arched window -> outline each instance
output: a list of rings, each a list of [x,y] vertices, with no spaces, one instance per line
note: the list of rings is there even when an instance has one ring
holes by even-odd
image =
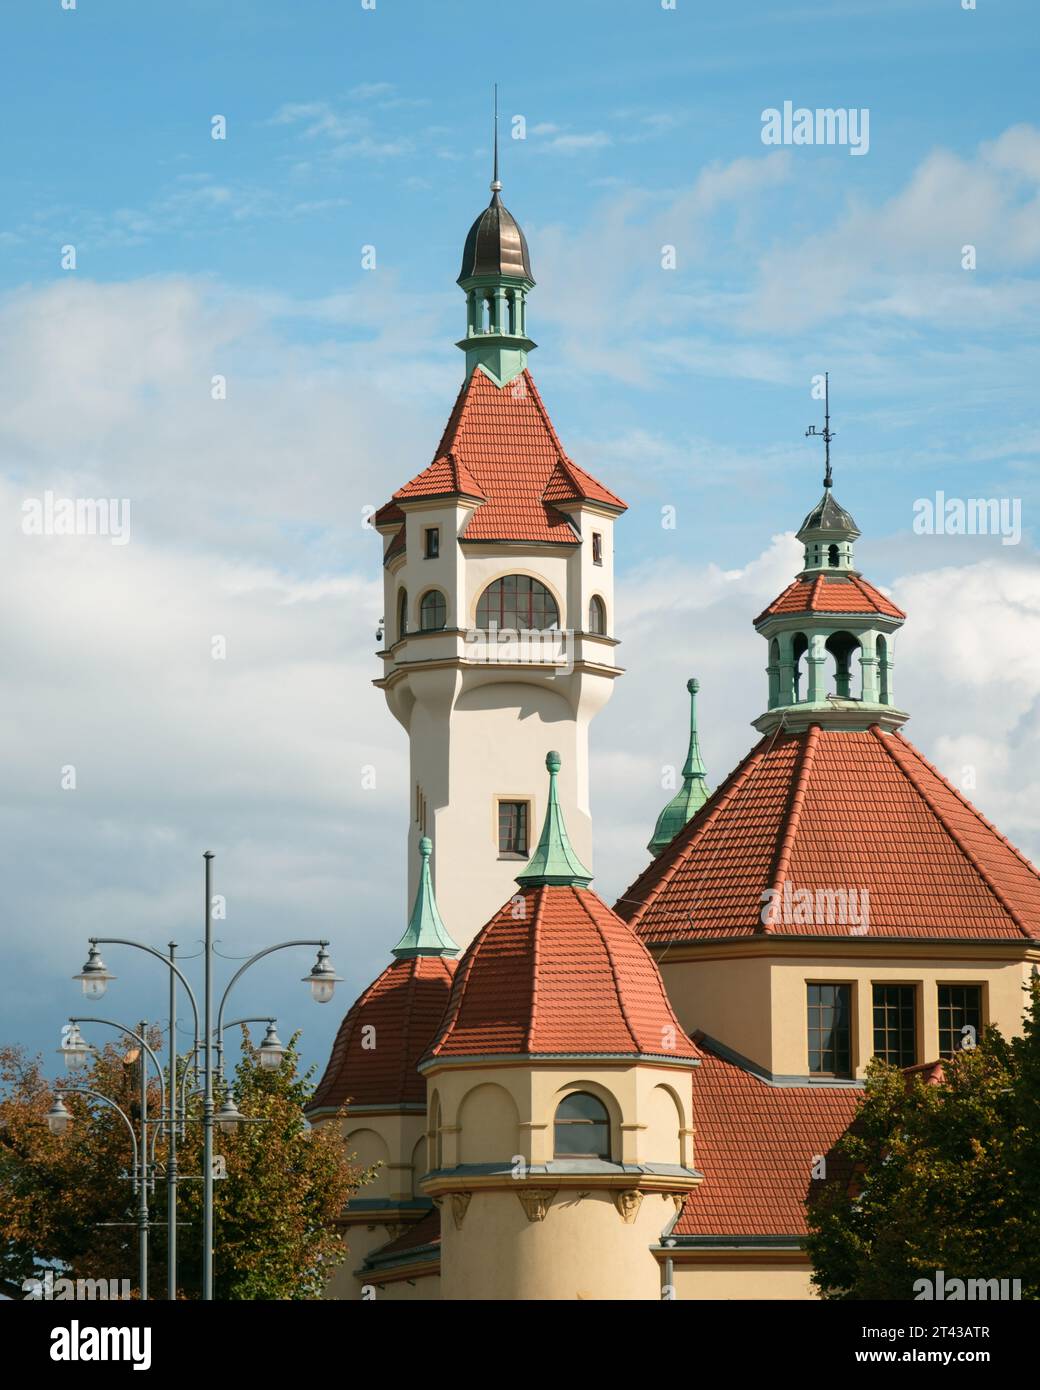
[[[420,627],[422,631],[433,631],[442,629],[446,626],[447,608],[445,596],[439,590],[431,590],[424,594],[420,602]]]
[[[398,599],[398,615],[397,634],[399,640],[405,636],[407,632],[408,604],[407,590],[400,589]]]
[[[606,635],[606,611],[604,601],[598,596],[594,595],[590,600],[589,611],[589,632],[596,635]]]
[[[554,1127],[554,1157],[559,1158],[592,1158],[610,1161],[610,1124],[607,1110],[599,1099],[588,1093],[576,1092],[564,1097],[556,1111]]]
[[[834,676],[835,688],[833,693],[842,698],[860,698],[852,694],[852,683],[853,679],[852,662],[853,654],[861,647],[858,639],[846,630],[830,634],[825,643],[826,650],[834,657]]]
[[[828,565],[831,567],[837,567],[839,564],[839,548],[837,544],[830,544],[828,547]]]
[[[495,581],[486,588],[479,599],[477,609],[477,627],[483,629],[491,628],[525,630],[551,630],[559,627],[559,614],[555,600],[547,588],[537,580],[525,575],[509,575]]]

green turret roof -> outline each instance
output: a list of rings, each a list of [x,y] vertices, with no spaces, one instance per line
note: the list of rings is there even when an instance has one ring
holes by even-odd
[[[699,683],[694,677],[686,683],[690,696],[690,736],[687,757],[683,769],[683,785],[659,815],[648,849],[655,856],[661,852],[707,800],[712,792],[706,781],[706,771],[700,754],[695,701]]]
[[[550,775],[549,802],[539,844],[523,874],[517,876],[516,882],[523,887],[546,885],[566,885],[586,888],[593,878],[580,862],[570,842],[558,802],[556,778],[562,764],[559,752],[551,751],[546,756],[546,766]]]
[[[459,949],[448,933],[439,914],[432,888],[429,863],[432,847],[431,839],[424,837],[418,843],[422,862],[415,902],[404,934],[391,953],[397,958],[409,958],[421,956],[458,956]]]

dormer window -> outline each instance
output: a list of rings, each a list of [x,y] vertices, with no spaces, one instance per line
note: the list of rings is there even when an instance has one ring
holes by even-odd
[[[435,527],[425,528],[424,537],[424,557],[427,559],[434,559],[439,557],[439,528]]]

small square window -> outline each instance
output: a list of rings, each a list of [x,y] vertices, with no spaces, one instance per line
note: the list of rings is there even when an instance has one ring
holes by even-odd
[[[498,838],[499,856],[509,858],[526,858],[529,853],[528,843],[529,803],[525,801],[503,801],[498,802]]]
[[[602,534],[594,532],[592,536],[592,543],[593,563],[597,565],[602,565],[603,561],[602,556]]]
[[[425,531],[425,545],[424,552],[425,558],[431,559],[439,557],[439,528],[427,528]]]

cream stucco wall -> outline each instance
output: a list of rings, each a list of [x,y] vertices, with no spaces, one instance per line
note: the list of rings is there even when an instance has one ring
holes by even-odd
[[[806,1260],[792,1261],[750,1257],[733,1259],[716,1256],[707,1256],[689,1264],[676,1259],[673,1267],[672,1284],[675,1300],[808,1300],[817,1296],[810,1283],[811,1271]]]
[[[528,848],[536,844],[546,800],[545,754],[554,747],[564,760],[558,789],[566,824],[576,851],[591,872],[593,855],[589,793],[589,724],[609,697],[615,675],[613,625],[613,516],[586,506],[570,509],[584,537],[580,546],[466,545],[463,532],[472,508],[452,502],[409,504],[406,509],[407,553],[392,560],[384,571],[386,638],[382,686],[391,710],[408,733],[410,750],[408,868],[408,900],[415,896],[419,863],[418,840],[425,834],[434,839],[433,876],[441,915],[457,943],[463,947],[515,891],[514,878],[523,862],[498,856],[497,806],[500,799],[529,802]],[[478,599],[491,581],[516,572],[538,578],[556,598],[562,632],[534,646],[504,650],[466,641],[475,625]],[[433,587],[445,595],[448,625],[442,632],[418,632],[420,596]],[[591,595],[599,594],[607,608],[608,636],[593,636],[585,631]],[[433,524],[441,529],[439,557],[423,559],[423,532]],[[398,597],[403,590],[408,596],[408,633],[402,638],[398,630]],[[592,561],[592,533],[602,535],[602,565]]]
[[[666,953],[661,962],[662,976],[681,1023],[689,1031],[701,1030],[775,1076],[805,1076],[808,1070],[807,985],[811,982],[844,983],[851,985],[854,1076],[862,1078],[873,1052],[872,985],[896,982],[916,986],[918,1063],[939,1057],[938,988],[939,984],[979,984],[982,988],[983,1024],[996,1024],[1006,1036],[1021,1033],[1024,993],[1031,965],[1024,947],[960,943],[949,946],[889,946],[867,950],[861,945],[845,941],[831,948],[755,942],[748,947]]]

